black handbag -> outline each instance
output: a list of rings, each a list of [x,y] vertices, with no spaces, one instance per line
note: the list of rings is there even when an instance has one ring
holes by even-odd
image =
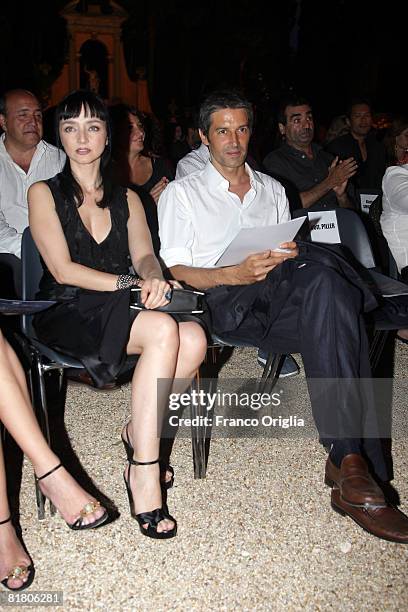
[[[154,310],[164,312],[175,314],[202,314],[204,311],[204,298],[205,294],[203,292],[187,289],[172,288],[171,298],[168,304],[154,309]],[[145,310],[145,306],[141,301],[141,288],[131,288],[130,293],[130,308],[138,310]]]

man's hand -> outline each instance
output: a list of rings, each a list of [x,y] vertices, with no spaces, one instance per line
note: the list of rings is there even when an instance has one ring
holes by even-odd
[[[331,164],[329,168],[329,173],[328,178],[331,184],[332,189],[339,188],[344,190],[347,184],[348,179],[352,177],[356,173],[358,169],[358,165],[354,158],[352,157],[345,160],[339,160],[337,156]]]
[[[287,242],[280,245],[279,249],[284,249],[284,252],[270,250],[260,253],[254,254],[249,256],[240,264],[231,268],[234,276],[234,284],[241,285],[245,285],[250,284],[264,280],[270,271],[287,259],[296,257],[299,253],[295,242]]]
[[[348,181],[349,180],[345,180],[344,182],[334,187],[333,188],[334,193],[335,191],[336,196],[341,197],[345,192],[347,187]]]

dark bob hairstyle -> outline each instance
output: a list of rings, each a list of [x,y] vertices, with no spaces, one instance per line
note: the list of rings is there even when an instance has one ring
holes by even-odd
[[[86,117],[97,118],[106,123],[107,138],[108,142],[102,154],[100,163],[101,181],[100,187],[104,188],[102,198],[98,203],[99,207],[104,208],[108,206],[111,200],[113,187],[112,185],[110,168],[111,148],[111,131],[108,108],[100,97],[94,93],[88,90],[76,90],[67,95],[58,105],[55,112],[55,121],[56,145],[63,149],[59,129],[61,121],[77,118],[83,109]],[[67,157],[65,165],[62,171],[62,176],[61,187],[64,195],[68,201],[74,201],[78,207],[83,203],[84,197],[82,190],[80,186],[72,174],[69,157]]]

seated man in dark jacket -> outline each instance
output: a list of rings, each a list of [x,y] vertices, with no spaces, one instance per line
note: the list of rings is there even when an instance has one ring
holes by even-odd
[[[314,135],[314,125],[311,106],[304,98],[294,97],[284,101],[281,105],[278,115],[278,125],[283,141],[281,146],[267,155],[263,162],[265,170],[272,176],[284,184],[289,199],[291,210],[303,207],[312,210],[334,209],[339,206],[349,208],[355,207],[346,190],[348,181],[355,173],[358,166],[352,157],[343,161],[334,158],[313,141]],[[298,191],[299,197],[293,196]]]
[[[377,140],[376,135],[372,128],[372,115],[370,103],[366,99],[354,98],[349,105],[347,116],[350,129],[349,133],[336,138],[326,145],[326,150],[341,160],[353,157],[358,165],[358,170],[350,180],[357,191],[376,190],[381,193],[382,180],[386,166],[385,146]]]

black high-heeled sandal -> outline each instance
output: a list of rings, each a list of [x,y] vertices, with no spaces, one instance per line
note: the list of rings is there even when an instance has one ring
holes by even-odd
[[[31,586],[35,576],[35,569],[32,562],[27,566],[21,564],[14,567],[11,571],[4,579],[0,580],[0,582],[4,587],[10,591],[15,592],[23,591],[24,590]],[[8,580],[13,579],[17,579],[22,580],[28,575],[27,580],[19,587],[12,587],[7,584]],[[7,524],[5,523],[11,522],[11,515],[6,520],[0,521],[0,525]]]
[[[160,460],[159,462],[160,466],[160,471],[161,481],[160,481],[162,489],[166,490],[166,491],[172,488],[174,484],[174,478],[175,480],[174,472],[174,468],[168,463],[164,462]],[[165,479],[168,471],[171,475],[169,480]],[[164,477],[164,479],[161,478]]]
[[[67,522],[66,523],[69,528],[73,530],[83,530],[96,528],[102,525],[108,518],[108,512],[105,510],[103,514],[97,519],[93,523],[83,524],[83,519],[91,514],[97,510],[101,505],[99,501],[90,501],[80,510],[79,515],[75,522],[71,524]],[[45,474],[39,477],[36,476],[36,481],[37,483],[50,475],[63,466],[61,463],[49,471]]]
[[[160,468],[160,484],[162,489],[166,491],[172,488],[174,484],[175,475],[174,474],[174,469],[169,463],[159,460]],[[133,457],[134,450],[129,441],[128,429],[129,423],[127,423],[125,428],[126,432],[127,440],[121,434],[121,439],[124,446],[127,457],[128,460]],[[171,476],[169,480],[165,480],[167,472],[170,472]]]
[[[176,521],[168,512],[167,505],[165,504],[160,508],[147,512],[136,514],[134,508],[134,500],[130,485],[130,474],[132,465],[138,466],[151,465],[159,463],[159,459],[148,462],[142,462],[134,460],[133,457],[128,457],[129,469],[127,479],[124,473],[124,479],[129,501],[130,511],[132,517],[137,520],[141,533],[146,536],[156,539],[167,539],[175,537],[177,533],[177,525]],[[158,532],[157,529],[159,522],[166,519],[168,519],[174,522],[174,527],[167,531]],[[143,526],[147,523],[147,527]]]

